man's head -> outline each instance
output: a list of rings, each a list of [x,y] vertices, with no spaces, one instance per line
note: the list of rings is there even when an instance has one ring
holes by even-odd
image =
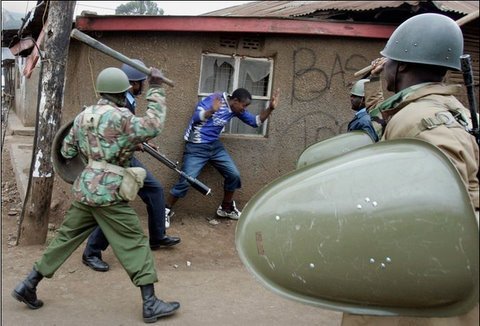
[[[352,87],[350,92],[351,96],[350,95],[351,106],[352,110],[357,111],[365,107],[365,99],[364,84],[370,80],[366,79],[361,79],[356,82]]]
[[[388,59],[384,67],[387,89],[394,92],[398,92],[412,85],[424,82],[438,82],[442,80],[448,70],[460,70],[460,57],[463,53],[463,35],[459,26],[450,18],[444,15],[428,13],[412,17],[401,24],[390,37],[385,47],[380,54]]]
[[[229,103],[229,105],[232,111],[237,114],[240,114],[244,112],[247,106],[251,104],[252,98],[252,97],[249,91],[243,88],[238,88],[228,97]]]
[[[131,88],[127,75],[123,71],[118,68],[113,67],[109,67],[101,71],[97,77],[96,84],[96,89],[99,94],[103,97],[111,101],[120,106],[125,106],[125,92]]]
[[[126,64],[121,65],[121,69],[127,76],[129,81],[132,86],[131,93],[136,96],[141,94],[143,88],[143,84],[147,77],[147,75],[132,67]],[[140,60],[136,59],[132,59],[134,62],[144,67],[146,67],[144,63]]]

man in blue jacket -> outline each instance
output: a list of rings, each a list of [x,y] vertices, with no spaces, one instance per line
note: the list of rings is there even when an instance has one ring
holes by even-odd
[[[368,133],[372,140],[376,142],[380,139],[379,138],[373,126],[370,115],[367,111],[365,103],[365,97],[364,84],[370,81],[367,79],[361,79],[352,86],[350,99],[351,101],[351,106],[352,110],[356,111],[354,119],[349,123],[347,131],[362,130]]]
[[[237,117],[243,122],[254,128],[261,126],[278,104],[278,89],[274,93],[266,109],[256,116],[246,110],[252,99],[250,92],[243,88],[238,88],[230,95],[226,93],[214,93],[198,102],[192,117],[184,135],[185,144],[182,171],[195,178],[199,175],[204,166],[209,162],[224,176],[224,197],[216,212],[218,216],[238,220],[242,213],[237,209],[233,198],[235,190],[241,187],[240,174],[234,162],[219,139],[221,133],[224,127],[232,118]],[[170,191],[166,206],[168,214],[167,221],[173,214],[172,207],[178,199],[184,197],[189,189],[189,185],[185,178],[181,177]]]

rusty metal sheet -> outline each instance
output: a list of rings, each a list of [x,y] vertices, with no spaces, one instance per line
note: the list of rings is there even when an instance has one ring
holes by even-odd
[[[321,35],[375,38],[388,39],[393,32],[394,26],[378,24],[362,24],[347,22],[305,21],[291,19],[269,18],[263,17],[259,18],[247,17],[190,17],[186,20],[184,17],[168,16],[80,16],[76,18],[76,28],[82,31],[170,31],[215,32],[224,32],[228,31],[242,33],[274,33],[312,35]]]
[[[466,14],[473,12],[479,9],[479,2],[477,1],[432,1],[436,7],[443,11],[447,11],[445,12],[451,11]]]
[[[317,11],[331,10],[348,11],[365,11],[383,8],[396,8],[406,3],[412,6],[418,5],[421,1],[257,1],[248,3],[211,12],[203,15],[214,16],[256,16],[297,17],[311,14]],[[478,1],[433,1],[433,4],[442,11],[452,11],[467,14],[479,9]]]

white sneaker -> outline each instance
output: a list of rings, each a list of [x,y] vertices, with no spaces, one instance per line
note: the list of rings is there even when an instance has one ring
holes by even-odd
[[[241,214],[241,212],[236,208],[235,201],[233,201],[232,206],[233,206],[231,211],[224,210],[222,206],[220,205],[217,210],[217,212],[216,212],[219,217],[224,217],[229,218],[234,220],[238,220],[240,218]]]
[[[166,208],[165,209],[165,227],[167,230],[170,226],[171,217],[175,214],[172,209]]]

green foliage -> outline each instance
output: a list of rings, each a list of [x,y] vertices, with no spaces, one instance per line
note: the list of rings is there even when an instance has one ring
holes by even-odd
[[[157,4],[153,1],[131,1],[121,5],[116,8],[115,13],[117,15],[163,15],[164,13],[163,9],[158,8]]]

